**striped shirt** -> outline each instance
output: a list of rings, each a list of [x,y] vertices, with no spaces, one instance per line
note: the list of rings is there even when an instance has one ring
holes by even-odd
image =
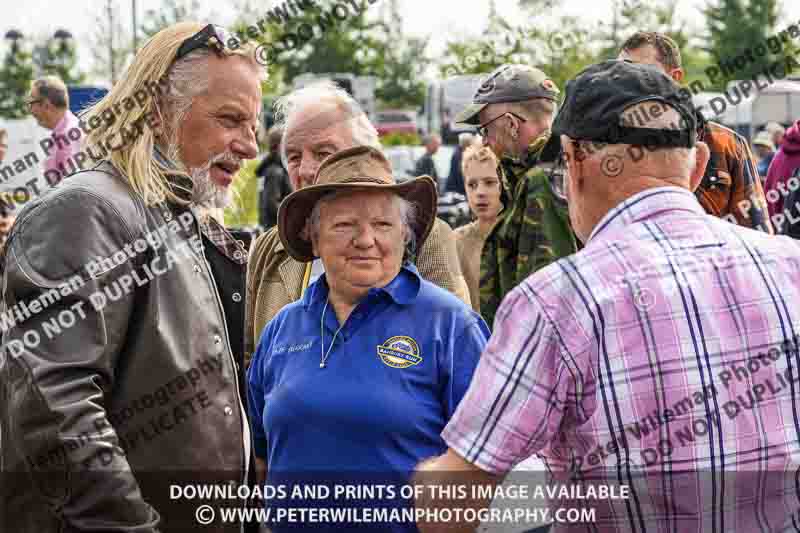
[[[541,455],[551,473],[551,482],[585,489],[590,485],[628,486],[628,498],[579,500],[572,496],[550,500],[551,508],[595,509],[593,524],[556,523],[553,531],[720,532],[800,531],[800,358],[797,345],[800,326],[800,243],[731,224],[706,214],[690,192],[673,186],[640,192],[611,210],[597,225],[584,249],[533,274],[504,298],[492,333],[468,392],[442,435],[451,449],[485,471],[503,475],[532,454]]]

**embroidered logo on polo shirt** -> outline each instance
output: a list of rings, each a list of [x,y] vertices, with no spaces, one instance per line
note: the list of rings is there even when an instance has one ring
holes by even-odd
[[[393,336],[377,347],[377,353],[383,362],[388,366],[395,368],[406,368],[420,363],[422,359],[418,345],[415,340],[407,336]]]
[[[286,353],[291,353],[308,350],[312,346],[313,342],[312,340],[307,340],[309,341],[301,342],[290,345],[285,344],[277,346],[272,350],[272,355],[280,355]]]

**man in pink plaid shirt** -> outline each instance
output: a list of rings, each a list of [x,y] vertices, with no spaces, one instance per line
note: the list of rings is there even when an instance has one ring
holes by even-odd
[[[610,60],[587,68],[567,85],[565,101],[553,127],[555,143],[547,151],[557,154],[560,142],[566,161],[565,183],[573,228],[586,247],[529,277],[505,298],[470,388],[443,434],[449,451],[418,466],[417,482],[495,487],[522,460],[539,454],[550,472],[552,531],[635,532],[747,532],[800,531],[800,307],[800,244],[731,224],[705,213],[693,195],[710,155],[707,145],[696,140],[694,113],[677,95],[679,87],[654,67]],[[465,531],[492,517],[485,513],[489,498],[479,491],[465,490],[449,500],[425,491],[417,501],[421,531]],[[445,524],[435,512],[449,505],[473,511]],[[558,512],[564,509],[591,510],[586,514]]]

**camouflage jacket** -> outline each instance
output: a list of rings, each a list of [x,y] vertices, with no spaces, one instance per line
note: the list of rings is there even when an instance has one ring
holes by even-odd
[[[570,225],[566,203],[555,195],[546,172],[537,166],[539,154],[547,137],[532,144],[524,160],[502,159],[499,169],[503,183],[503,199],[505,207],[485,242],[481,257],[480,280],[480,312],[491,328],[497,310],[504,296],[529,275],[558,259],[576,252],[576,241]]]

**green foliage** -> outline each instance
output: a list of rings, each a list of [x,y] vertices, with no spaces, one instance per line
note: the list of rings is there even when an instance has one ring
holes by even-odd
[[[380,139],[382,145],[386,147],[393,146],[415,146],[421,144],[421,140],[418,134],[410,133],[393,133],[382,136]]]
[[[440,74],[444,77],[449,77],[457,75],[486,73],[505,63],[522,61],[519,55],[524,49],[526,43],[525,32],[502,19],[495,14],[490,18],[489,23],[479,39],[456,40],[447,42],[443,61],[439,65]]]
[[[447,42],[444,60],[440,65],[440,74],[445,77],[461,74],[484,74],[505,63],[523,63],[542,69],[563,90],[564,84],[583,68],[596,60],[596,54],[591,51],[590,41],[592,36],[576,17],[560,17],[548,23],[527,21],[517,26],[495,13],[489,19],[481,36]],[[550,0],[522,0],[520,4],[535,15],[552,8]]]
[[[257,178],[255,174],[256,169],[260,160],[255,159],[250,161],[241,168],[233,185],[234,189],[235,202],[233,206],[225,211],[224,218],[226,227],[234,227],[253,226],[258,224],[258,201]]]
[[[734,64],[734,60],[750,49],[765,43],[774,32],[778,16],[778,0],[762,0],[746,2],[739,0],[710,0],[704,10],[708,32],[708,44],[707,51],[713,56],[714,62],[733,67],[729,73],[720,68],[720,75],[713,80],[715,89],[723,91],[729,81],[743,79],[749,79],[761,72],[765,67],[778,59],[778,55],[767,50],[767,54],[754,61],[747,61],[739,68]]]
[[[356,3],[360,9],[354,8],[352,4],[323,1],[304,11],[279,28],[275,28],[268,39],[277,51],[276,62],[283,66],[286,80],[290,80],[299,74],[310,73],[344,72],[359,76],[375,75],[386,47],[380,40],[382,25],[378,22],[367,18],[366,3]]]
[[[16,43],[15,43],[6,55],[0,70],[0,117],[8,119],[24,118],[28,113],[27,107],[25,103],[34,75],[34,66],[31,55]]]
[[[35,56],[36,62],[42,75],[54,75],[60,78],[67,85],[79,85],[85,82],[85,75],[79,70],[75,43],[73,39],[68,39],[64,40],[51,38],[38,47]]]
[[[424,55],[428,41],[424,39],[412,38],[399,38],[394,46],[389,48],[377,70],[378,78],[375,96],[389,107],[397,108],[408,107],[418,108],[424,104],[426,85],[422,78],[426,65],[425,61],[420,60]]]
[[[384,49],[381,63],[377,64],[377,78],[376,97],[388,107],[421,107],[424,102],[426,85],[422,78],[426,67],[424,59],[429,39],[409,37],[404,34],[402,17],[399,9],[398,0],[389,0],[385,7],[388,8],[380,18],[384,34]]]
[[[122,24],[122,19],[118,4],[112,0],[106,0],[104,9],[98,10],[94,20],[92,33],[90,35],[88,44],[94,65],[93,73],[108,80],[111,84],[115,83],[124,70],[125,65],[132,52],[132,42],[127,26]]]
[[[283,93],[296,75],[308,73],[348,73],[358,76],[372,76],[376,78],[376,97],[390,107],[420,107],[424,99],[425,83],[422,78],[426,65],[423,59],[428,40],[404,36],[402,29],[402,21],[393,2],[389,2],[391,13],[381,15],[365,0],[342,2],[330,0],[317,0],[279,24],[266,16],[268,10],[255,7],[246,2],[240,2],[241,15],[232,28],[233,32],[244,31],[266,17],[263,34],[260,29],[256,41],[268,47],[270,58],[269,72],[270,80],[266,89],[267,94],[276,95]]]

